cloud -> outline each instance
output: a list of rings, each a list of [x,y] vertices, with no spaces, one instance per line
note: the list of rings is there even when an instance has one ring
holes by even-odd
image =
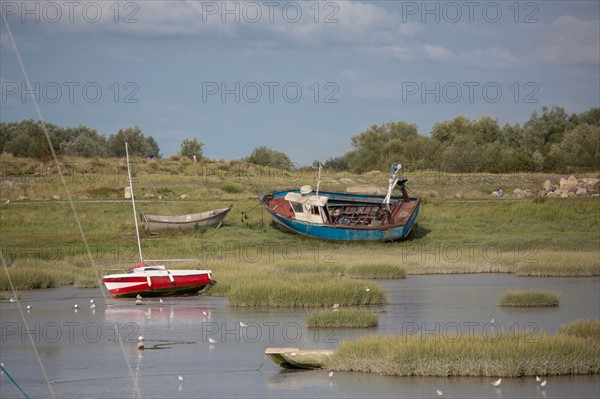
[[[555,20],[548,28],[543,30],[538,34],[536,47],[533,52],[534,57],[539,60],[547,62],[564,63],[572,64],[577,63],[592,63],[596,64],[600,63],[600,22],[598,19],[594,20],[585,20],[569,15],[563,15]]]
[[[518,57],[510,52],[512,51],[505,48],[495,47],[489,47],[491,48],[478,49],[466,51],[460,53],[460,58],[463,62],[473,66],[499,68],[513,68],[518,67],[521,63]]]
[[[436,45],[424,44],[423,47],[426,53],[428,58],[433,60],[440,61],[446,61],[454,59],[455,57],[454,53],[440,45]]]

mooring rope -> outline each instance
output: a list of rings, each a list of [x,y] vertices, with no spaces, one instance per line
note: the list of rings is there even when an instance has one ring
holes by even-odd
[[[17,388],[23,395],[26,399],[29,399],[29,397],[23,390],[19,385],[8,372],[4,366],[3,363],[0,363],[0,367],[5,374],[6,374],[9,379]]]
[[[34,97],[34,92],[30,80],[11,30],[8,20],[2,16],[2,19],[5,23],[9,39],[13,47],[18,62],[26,84],[27,89],[30,94],[43,131],[46,138],[62,184],[64,189],[82,240],[84,244],[88,258],[96,276],[100,276],[100,272],[95,264],[91,250],[82,226],[70,191],[67,185],[58,160],[53,144],[40,108]],[[124,343],[119,339],[119,344],[131,379],[134,381],[134,374],[125,350]],[[49,388],[52,397],[56,398],[51,386],[40,358],[38,355],[38,359]],[[134,395],[141,398],[141,394],[138,388],[134,386]],[[101,293],[106,304],[107,300],[105,292],[101,289]],[[8,276],[8,269],[2,258],[5,270]],[[32,345],[37,356],[37,351],[32,340]],[[20,305],[21,318],[25,321]],[[14,294],[15,292],[11,284]]]

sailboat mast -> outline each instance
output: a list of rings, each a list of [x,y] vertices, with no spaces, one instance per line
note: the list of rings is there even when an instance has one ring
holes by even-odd
[[[140,238],[139,233],[139,229],[137,219],[137,215],[135,205],[134,194],[133,190],[131,173],[129,159],[128,147],[128,143],[125,141],[126,156],[128,175],[130,192],[131,196],[134,218],[138,248],[139,250],[140,262],[143,262],[143,259]]]

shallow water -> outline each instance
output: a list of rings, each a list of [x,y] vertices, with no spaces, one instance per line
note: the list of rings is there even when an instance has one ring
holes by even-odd
[[[9,373],[30,397],[49,397],[50,393],[29,339],[33,339],[55,395],[62,398],[99,397],[103,398],[222,397],[333,397],[386,397],[433,398],[439,388],[446,397],[477,398],[593,398],[600,397],[600,376],[547,377],[548,385],[542,390],[532,378],[503,379],[500,389],[492,387],[490,378],[455,378],[389,377],[358,373],[336,373],[330,379],[325,371],[292,371],[280,369],[263,355],[266,347],[335,348],[341,340],[367,334],[438,334],[443,338],[447,334],[485,333],[492,337],[500,329],[525,331],[533,337],[542,330],[553,333],[564,323],[580,318],[598,318],[600,314],[600,278],[532,278],[498,274],[462,275],[411,276],[403,280],[379,281],[389,300],[388,304],[369,309],[379,312],[379,327],[371,329],[308,330],[304,322],[308,309],[280,308],[230,308],[224,298],[196,297],[145,300],[137,307],[134,300],[103,299],[101,291],[68,287],[46,290],[23,292],[21,302],[27,326],[21,320],[17,305],[4,301],[0,303],[1,347],[0,357]],[[561,293],[561,305],[556,308],[517,309],[497,307],[500,295],[510,289],[534,289],[546,289]],[[23,397],[5,374],[0,379],[1,398]],[[135,345],[139,335],[144,336],[146,349],[140,352]],[[95,299],[98,308],[90,310],[89,299]],[[238,321],[246,323],[248,327],[241,329]],[[27,305],[33,306],[29,313],[24,309]],[[72,308],[76,302],[80,308],[76,311]],[[186,379],[179,384],[179,374]],[[209,338],[218,342],[210,345]]]

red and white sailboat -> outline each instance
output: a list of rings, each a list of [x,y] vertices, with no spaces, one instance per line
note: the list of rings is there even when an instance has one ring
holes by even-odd
[[[163,265],[149,265],[144,261],[142,253],[135,207],[131,175],[129,163],[128,146],[126,142],[126,155],[130,190],[140,259],[140,263],[131,268],[127,272],[103,275],[102,280],[108,291],[113,297],[160,296],[166,296],[194,294],[213,283],[211,270],[201,270],[197,269],[189,270],[169,270]],[[147,261],[151,263],[160,261]]]

